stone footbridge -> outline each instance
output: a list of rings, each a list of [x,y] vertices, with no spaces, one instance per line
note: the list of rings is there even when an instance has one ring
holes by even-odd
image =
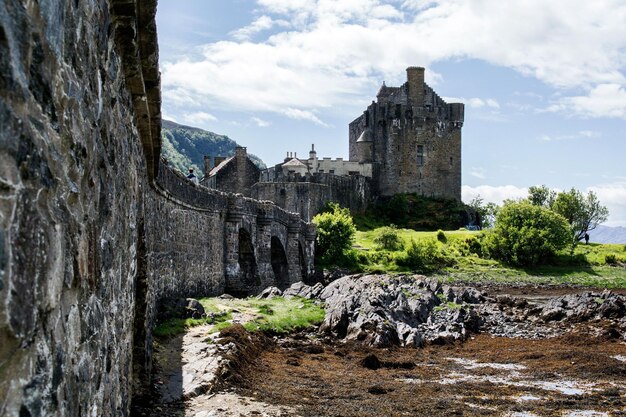
[[[181,296],[219,295],[225,292],[236,295],[246,295],[255,293],[270,285],[285,288],[294,282],[307,279],[313,272],[315,226],[303,221],[298,214],[287,212],[271,202],[254,200],[238,194],[225,193],[193,184],[181,174],[161,163],[157,178],[158,192],[147,200],[146,236],[148,272],[161,275],[156,281],[165,286],[159,293],[166,297]]]

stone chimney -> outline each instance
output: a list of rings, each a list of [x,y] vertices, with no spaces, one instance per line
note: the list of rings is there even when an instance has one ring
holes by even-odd
[[[214,159],[214,167],[216,167],[223,162],[226,158],[227,157],[219,156],[215,156]]]
[[[211,157],[208,155],[204,155],[204,176],[207,178],[211,170]]]
[[[407,71],[408,88],[408,96],[410,105],[419,107],[423,106],[424,100],[424,79],[425,69],[422,67],[408,67],[406,71]]]

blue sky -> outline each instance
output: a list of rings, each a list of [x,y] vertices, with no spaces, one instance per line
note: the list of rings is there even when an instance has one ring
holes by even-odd
[[[406,66],[426,66],[426,80],[443,98],[467,104],[463,134],[463,197],[466,202],[479,193],[487,202],[524,196],[529,185],[544,184],[556,189],[594,190],[611,213],[608,225],[626,225],[626,23],[626,0],[536,0],[514,1],[488,0],[159,0],[157,16],[163,91],[163,116],[168,119],[227,135],[271,165],[280,162],[288,151],[304,156],[314,142],[319,156],[347,157],[347,126],[373,99],[382,81],[394,87],[404,83]]]

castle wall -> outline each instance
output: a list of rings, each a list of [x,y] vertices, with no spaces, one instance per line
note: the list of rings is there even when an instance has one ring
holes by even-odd
[[[139,129],[151,130],[148,117],[141,127],[135,121],[134,93],[127,87],[122,52],[116,46],[131,33],[138,17],[121,20],[107,1],[87,0],[77,2],[8,0],[0,2],[0,189],[0,381],[0,415],[7,416],[123,416],[128,414],[132,373],[133,320],[136,294],[135,277],[140,266],[138,225],[143,209],[142,191],[151,179]],[[153,2],[143,2],[145,14],[154,10]]]
[[[290,281],[302,278],[296,271],[312,271],[314,228],[270,203],[249,200],[238,202],[234,196],[197,186],[157,163],[160,149],[160,95],[155,21],[156,2],[152,0],[85,0],[78,2],[6,0],[0,3],[0,206],[0,416],[128,416],[132,394],[150,383],[152,329],[159,303],[179,297],[220,294],[227,285],[226,261],[239,253],[239,241],[228,234],[231,214],[241,209],[248,228],[258,228],[257,219],[265,217],[263,243],[252,249],[262,255],[267,240],[279,235],[290,259],[299,245],[307,247],[304,269],[288,264]]]
[[[354,213],[364,210],[372,198],[371,183],[369,178],[361,176],[340,176],[324,173],[305,176],[279,176],[270,182],[259,182],[253,186],[252,195],[255,199],[273,201],[280,207],[290,212],[298,213],[304,220],[309,221],[317,214],[324,204],[330,201],[336,202],[342,206],[348,208]]]

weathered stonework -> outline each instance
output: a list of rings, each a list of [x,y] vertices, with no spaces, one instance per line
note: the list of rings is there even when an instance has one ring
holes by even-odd
[[[0,415],[15,416],[93,415],[120,416],[128,413],[132,367],[133,321],[138,240],[137,222],[142,210],[141,190],[148,180],[146,162],[136,123],[132,95],[127,88],[124,63],[116,42],[127,37],[122,31],[136,26],[136,16],[122,24],[108,2],[95,0],[76,2],[6,0],[0,3],[0,233]]]
[[[216,166],[206,174],[200,183],[210,188],[226,192],[237,193],[250,197],[252,186],[259,180],[260,170],[248,156],[245,147],[236,147],[234,156],[223,160],[219,163],[216,162]],[[210,158],[205,155],[205,166]]]
[[[360,175],[350,176],[340,176],[324,173],[304,176],[294,175],[285,176],[278,170],[278,175],[269,181],[260,181],[252,187],[252,197],[261,200],[268,200],[272,201],[285,210],[298,213],[304,219],[308,221],[328,202],[336,202],[344,207],[348,207],[353,212],[358,212],[366,208],[368,202],[372,200],[371,187],[371,179]]]
[[[350,159],[373,163],[375,173],[373,177],[376,195],[390,196],[399,193],[416,193],[422,196],[452,198],[461,201],[461,129],[464,119],[464,105],[460,103],[446,104],[424,81],[424,69],[419,67],[408,67],[407,72],[408,81],[400,87],[388,87],[383,85],[377,95],[377,100],[370,105],[363,114],[349,125],[349,137]]]
[[[267,203],[197,187],[160,164],[160,94],[154,0],[84,0],[79,2],[6,0],[0,3],[0,239],[0,416],[128,416],[131,395],[150,382],[152,331],[159,303],[181,296],[217,295],[228,288],[245,293],[259,290],[266,283],[291,283],[312,272],[314,229],[296,216]],[[239,267],[252,257],[258,266],[252,280],[239,274],[233,260]],[[250,235],[249,245],[241,244],[242,230]]]

